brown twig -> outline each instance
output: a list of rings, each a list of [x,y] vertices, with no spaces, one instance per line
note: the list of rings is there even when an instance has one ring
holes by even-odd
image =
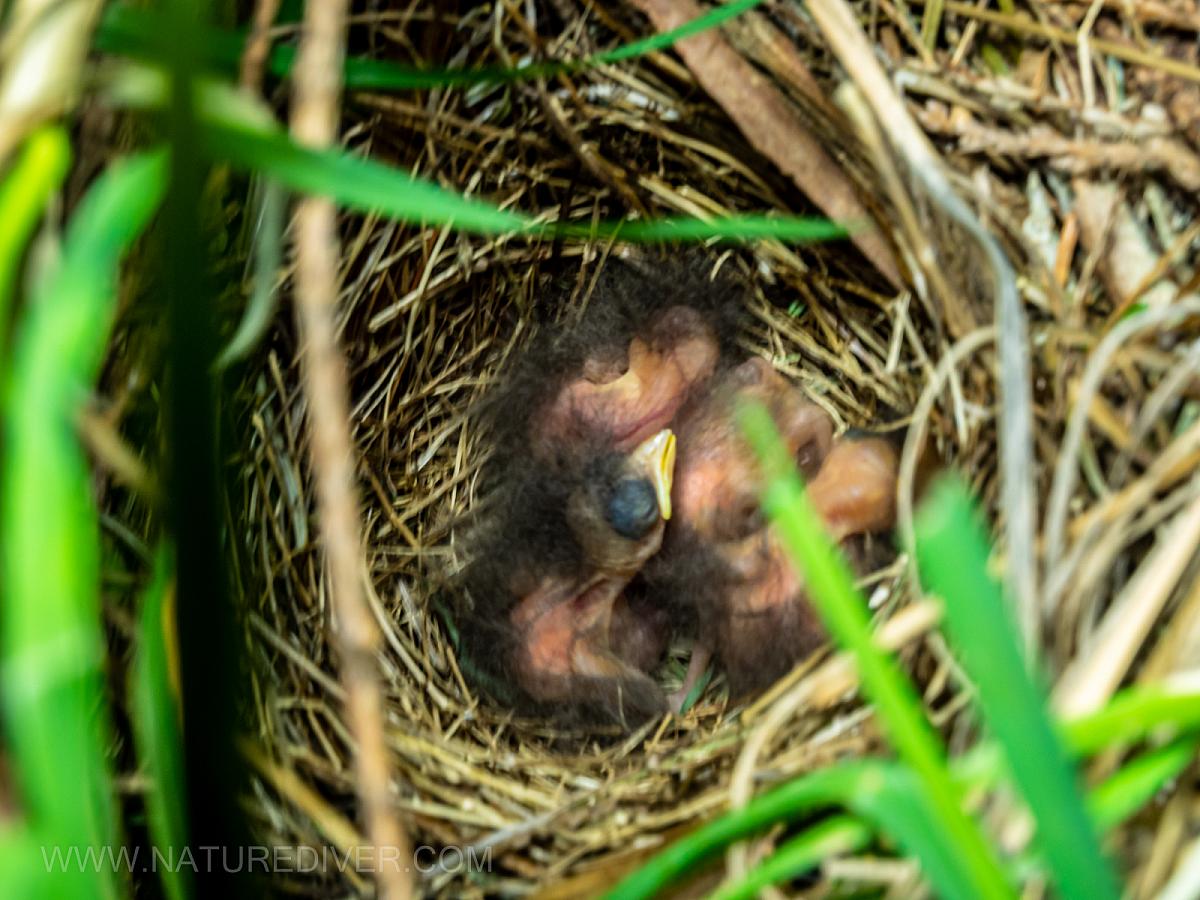
[[[711,29],[677,43],[676,48],[699,83],[738,126],[749,142],[788,176],[819,207],[835,221],[862,222],[868,215],[856,196],[853,186],[799,119],[786,97],[733,49],[718,31]],[[692,0],[632,0],[632,4],[647,15],[659,31],[668,31],[700,16],[702,11]],[[895,288],[904,286],[895,257],[878,230],[859,230],[851,240]]]
[[[1122,12],[1133,23],[1159,25],[1190,31],[1200,30],[1200,7],[1193,3],[1167,3],[1156,0],[1137,0],[1136,4],[1128,0],[1102,0],[1102,4],[1105,8]],[[1061,4],[1060,12],[1066,17],[1079,18],[1086,14],[1088,8],[1087,3],[1080,0],[1069,0]]]
[[[1162,276],[1170,264],[1170,255],[1156,252],[1135,218],[1128,202],[1121,197],[1115,184],[1073,179],[1072,186],[1076,195],[1076,211],[1078,215],[1082,244],[1092,253],[1098,254],[1098,268],[1115,306],[1106,323],[1109,328],[1114,327],[1132,306],[1139,301],[1151,307],[1165,306],[1179,298],[1176,283]]]
[[[938,263],[937,256],[897,166],[882,134],[876,119],[866,107],[861,94],[851,82],[839,88],[835,95],[868,152],[891,203],[900,226],[898,230],[904,237],[900,252],[909,254],[910,266],[913,270],[914,291],[927,310],[940,338],[944,332],[942,315],[938,315],[939,308],[950,321],[952,331],[957,334],[967,330],[972,323],[956,291],[952,290]],[[930,296],[931,292],[936,298],[936,307]]]
[[[973,154],[988,154],[1028,159],[1045,158],[1058,170],[1076,175],[1103,169],[1112,169],[1134,173],[1160,171],[1172,178],[1183,188],[1190,191],[1200,190],[1200,158],[1180,140],[1159,136],[1141,137],[1120,142],[1068,138],[1044,125],[1018,132],[987,126],[964,118],[937,130],[959,136],[959,150]]]
[[[76,425],[80,438],[96,460],[99,467],[111,473],[115,481],[152,500],[157,500],[160,495],[159,487],[138,454],[122,437],[118,428],[111,419],[90,407],[83,407],[76,416]]]
[[[1047,503],[1046,523],[1044,528],[1046,569],[1048,575],[1064,555],[1068,534],[1066,528],[1068,509],[1077,476],[1077,460],[1083,440],[1092,398],[1099,392],[1104,375],[1115,354],[1143,331],[1170,326],[1189,316],[1200,314],[1200,298],[1181,301],[1177,305],[1149,308],[1123,320],[1107,333],[1091,354],[1079,384],[1076,403],[1067,424]],[[1174,458],[1169,450],[1159,455],[1151,471],[1157,467],[1170,468]],[[1191,443],[1184,439],[1200,435],[1194,424],[1175,440],[1182,447]],[[1048,589],[1046,599],[1049,613],[1054,611],[1058,591]],[[1057,579],[1061,588],[1066,579]]]
[[[271,50],[270,30],[279,10],[281,0],[257,0],[250,29],[240,63],[239,72],[239,87],[246,93],[256,96],[261,92],[264,68]]]
[[[1194,500],[1167,525],[1151,553],[1144,558],[1136,573],[1125,586],[1094,632],[1088,654],[1079,655],[1060,677],[1052,695],[1056,710],[1065,715],[1082,715],[1096,710],[1111,697],[1135,659],[1147,635],[1158,620],[1166,603],[1193,556],[1200,537],[1200,498]]]
[[[336,344],[335,308],[339,257],[335,207],[330,200],[309,197],[299,202],[296,214],[296,299],[304,349],[304,384],[309,407],[312,464],[317,484],[321,531],[330,574],[332,605],[350,729],[357,745],[356,766],[358,796],[367,833],[376,850],[376,875],[381,898],[408,898],[413,893],[407,869],[411,859],[407,837],[392,803],[382,697],[377,668],[377,649],[381,640],[363,589],[359,506],[355,478],[354,452],[349,429],[349,395],[345,362]],[[306,4],[303,36],[296,65],[291,126],[297,142],[325,148],[337,139],[347,0],[328,0]]]

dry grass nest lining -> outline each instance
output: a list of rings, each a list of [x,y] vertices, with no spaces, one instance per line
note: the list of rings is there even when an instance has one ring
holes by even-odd
[[[386,640],[382,655],[397,798],[420,844],[492,847],[493,873],[445,872],[433,884],[447,893],[527,891],[531,882],[566,878],[566,893],[589,893],[670,835],[728,806],[733,764],[772,701],[802,688],[822,659],[811,660],[748,708],[728,708],[718,680],[688,717],[657,722],[627,737],[564,733],[555,723],[518,719],[468,688],[438,609],[439,593],[458,568],[454,523],[473,504],[476,467],[488,448],[468,426],[467,410],[509,355],[518,352],[540,322],[574,315],[610,256],[637,248],[467,236],[441,228],[421,231],[370,218],[349,217],[343,231],[342,337],[351,365],[355,435],[361,455],[369,593]],[[347,103],[350,144],[451,184],[554,218],[606,218],[628,213],[630,196],[654,214],[807,208],[802,196],[751,148],[675,62],[660,58],[563,78],[412,98],[358,95]],[[232,525],[246,543],[241,578],[255,668],[254,698],[260,735],[275,762],[260,760],[252,807],[263,837],[283,844],[342,838],[353,795],[352,739],[342,719],[341,692],[328,641],[329,611],[307,462],[305,415],[293,332],[281,324],[246,384],[249,411],[242,484],[247,519]],[[712,248],[708,264],[735,269],[752,284],[744,345],[796,380],[844,426],[905,421],[951,342],[937,305],[889,290],[849,244],[794,248],[764,242],[751,249]],[[1039,494],[1046,496],[1073,388],[1101,326],[1114,312],[1103,249],[1075,263],[1081,298],[1067,305],[1036,244],[1020,230],[1036,212],[1023,191],[1030,162],[978,167],[956,182],[1001,235],[1035,317]],[[1169,401],[1141,435],[1134,416],[1149,396],[1173,401],[1188,384],[1156,392],[1184,358],[1184,348],[1169,341],[1120,351],[1085,445],[1085,503],[1126,447],[1141,446],[1122,477],[1134,483],[1169,439]],[[843,755],[867,753],[882,746],[868,711],[833,677],[766,739],[759,757],[759,789]],[[966,357],[925,424],[941,457],[956,464],[995,513],[996,464],[994,359],[986,347]],[[1084,596],[1073,592],[1048,639],[1050,665],[1061,671],[1087,639],[1098,612],[1145,553],[1147,532],[1196,494],[1186,485],[1137,510],[1110,509],[1103,526],[1114,541]],[[984,263],[916,190],[915,213],[954,290],[979,323],[990,320]],[[955,667],[940,641],[916,632],[903,647],[937,720],[957,743],[972,736]],[[508,64],[530,51],[530,22],[508,9],[455,22],[453,49],[474,63]],[[793,92],[802,119],[829,146],[842,149],[848,171],[867,197],[886,197],[852,127]],[[571,26],[539,53],[587,53],[628,25],[624,8],[598,8],[586,20],[569,4],[553,5]],[[1022,102],[968,78],[940,74],[979,119]],[[904,571],[898,565],[869,579],[882,619],[911,603]],[[818,78],[831,76],[808,24],[779,9]],[[873,203],[898,247],[917,251],[890,201]],[[381,57],[399,37],[387,20],[363,24]],[[1152,188],[1191,217],[1196,207],[1140,175],[1131,190]],[[1074,127],[1070,109],[1031,109],[1048,127]],[[1144,853],[1145,831],[1128,830],[1119,850]],[[752,40],[738,48],[773,74]]]

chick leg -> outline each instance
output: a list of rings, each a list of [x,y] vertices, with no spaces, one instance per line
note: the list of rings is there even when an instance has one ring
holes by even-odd
[[[524,598],[515,609],[511,619],[519,631],[514,657],[514,670],[518,683],[533,699],[546,704],[563,704],[603,711],[619,721],[641,720],[666,709],[661,690],[647,675],[625,662],[610,647],[610,630],[614,606],[624,579],[596,579],[584,585],[559,581],[547,581],[536,591]]]
[[[681,688],[667,696],[667,702],[671,711],[678,715],[682,713],[683,706],[697,682],[707,668],[713,654],[713,648],[707,640],[697,639],[694,645],[688,667]]]
[[[616,720],[626,724],[639,722],[664,711],[666,707],[662,692],[656,683],[644,673],[628,665],[611,651],[588,640],[578,640],[573,648],[570,687],[572,699],[603,710]]]

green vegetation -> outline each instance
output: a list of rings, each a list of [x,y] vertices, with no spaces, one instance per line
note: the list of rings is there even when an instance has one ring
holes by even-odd
[[[1012,896],[1017,879],[1033,871],[1049,877],[1066,897],[1118,897],[1116,879],[1098,847],[1097,832],[1114,827],[1146,804],[1193,759],[1200,740],[1200,697],[1144,688],[1119,694],[1102,710],[1054,729],[1045,706],[1045,696],[1029,674],[999,585],[986,569],[991,548],[965,488],[951,477],[937,485],[918,516],[915,551],[923,584],[944,601],[946,629],[974,686],[983,725],[997,739],[949,761],[924,716],[911,681],[871,639],[866,600],[854,587],[846,561],[825,533],[767,411],[754,407],[744,410],[743,424],[768,477],[762,503],[794,562],[804,574],[813,602],[833,637],[855,657],[863,688],[897,751],[898,760],[855,760],[817,771],[763,795],[681,839],[615,888],[610,897],[650,897],[734,841],[760,834],[782,822],[806,823],[740,883],[725,885],[718,895],[724,899],[754,896],[754,890],[809,872],[829,855],[849,853],[875,843],[896,845],[919,859],[922,870],[943,897]],[[961,798],[1008,783],[1010,775],[1036,822],[1033,853],[1002,861],[1007,876],[995,869],[999,851],[985,845]],[[1148,747],[1091,791],[1085,804],[1067,754],[1079,757],[1149,739]]]
[[[98,180],[74,214],[64,238],[61,261],[32,285],[31,297],[15,333],[10,368],[5,374],[3,454],[0,458],[0,524],[4,604],[0,604],[0,656],[3,723],[31,833],[43,847],[112,847],[120,844],[108,748],[110,724],[105,708],[103,677],[105,649],[100,614],[100,536],[87,463],[75,433],[76,416],[102,362],[115,312],[118,262],[147,225],[159,203],[164,185],[165,156],[160,152],[115,162]],[[69,867],[64,872],[46,871],[46,896],[115,897],[125,893],[116,872]]]
[[[163,196],[171,147],[111,163],[70,217],[58,262],[19,276],[35,231],[69,167],[70,149],[64,128],[49,126],[31,133],[0,186],[0,359],[5,419],[0,475],[4,602],[0,605],[2,720],[24,807],[25,822],[0,833],[0,876],[21,896],[119,897],[130,892],[119,866],[31,866],[34,848],[116,848],[122,844],[111,768],[111,719],[104,689],[105,647],[100,610],[100,538],[98,513],[91,499],[88,466],[76,430],[77,416],[97,378],[116,312],[118,265],[149,226]],[[759,239],[810,240],[842,236],[845,228],[823,220],[747,215],[725,219],[587,223],[545,222],[448,190],[399,169],[345,151],[315,152],[295,144],[269,112],[241,98],[228,80],[243,47],[239,35],[204,29],[199,57],[209,63],[214,77],[197,84],[197,114],[203,149],[211,163],[227,163],[269,184],[264,199],[282,217],[282,190],[332,197],[347,209],[377,213],[419,225],[444,225],[473,232],[586,239],[619,234],[625,240]],[[179,708],[169,678],[171,553],[162,551],[142,601],[130,693],[137,752],[150,786],[145,800],[154,846],[169,848],[185,845]],[[108,81],[107,99],[127,107],[166,110],[172,97],[166,72],[133,61],[169,62],[165,33],[177,18],[117,3],[107,9],[95,38],[97,49],[125,58]],[[741,0],[671,34],[657,36],[590,59],[503,71],[418,71],[361,58],[346,61],[349,89],[402,90],[524,78],[630,58],[727,19],[759,1]],[[270,288],[261,285],[225,361],[246,351],[270,318]],[[187,873],[163,869],[163,889],[172,900],[190,895]],[[260,265],[274,273],[282,228],[277,225],[259,250]],[[284,78],[295,56],[292,47],[276,47],[268,62],[268,73]],[[9,356],[3,324],[17,319]]]
[[[948,897],[1010,897],[1031,872],[1048,878],[1065,897],[1117,897],[1120,885],[1099,843],[1106,831],[1138,811],[1194,758],[1200,737],[1200,699],[1149,687],[1123,693],[1098,712],[1074,721],[1052,722],[1037,676],[1023,659],[1000,587],[986,570],[991,548],[965,489],[953,480],[940,485],[920,515],[914,552],[925,589],[945,601],[945,630],[975,690],[982,742],[966,755],[949,759],[908,676],[873,640],[869,611],[844,559],[823,531],[766,413],[749,409],[744,422],[769,477],[763,501],[834,640],[849,653],[895,757],[840,763],[785,784],[678,840],[615,889],[612,897],[647,897],[689,874],[727,845],[784,822],[792,829],[776,851],[739,883],[724,885],[718,896],[731,900],[808,872],[829,856],[871,847],[913,855],[938,894]],[[132,897],[125,875],[110,868],[31,866],[41,847],[118,847],[122,840],[113,776],[113,725],[106,687],[105,639],[100,600],[102,541],[89,470],[75,423],[98,378],[116,313],[119,267],[149,228],[163,198],[171,146],[112,161],[68,218],[59,255],[30,266],[31,242],[68,170],[71,152],[64,127],[52,124],[30,133],[0,184],[0,378],[3,425],[0,471],[0,717],[24,819],[0,829],[0,880],[7,896]],[[526,239],[805,241],[840,237],[859,224],[750,213],[726,218],[583,222],[541,220],[484,198],[467,196],[348,150],[314,151],[295,144],[271,113],[237,95],[230,78],[242,49],[242,36],[210,29],[199,35],[206,76],[197,86],[196,121],[207,163],[228,165],[263,186],[263,203],[274,223],[259,250],[260,284],[229,357],[244,353],[271,319],[271,278],[280,260],[284,191],[330,197],[346,208],[408,223]],[[157,847],[185,845],[180,709],[172,683],[172,552],[160,550],[136,620],[130,701],[139,771],[147,777],[148,828]],[[535,62],[513,69],[415,69],[359,57],[346,60],[347,90],[403,91],[540,77],[633,58],[740,14],[761,0],[737,0],[677,30],[580,60]],[[106,82],[106,99],[154,115],[170,104],[160,15],[119,3],[106,10],[95,47],[119,58],[116,76]],[[1014,856],[1002,854],[965,798],[1002,789],[1021,797],[1036,826],[1030,849]],[[1090,756],[1132,746],[1138,751],[1103,782],[1084,792],[1077,767]],[[268,56],[267,71],[276,79],[288,76],[295,51],[279,45]],[[172,900],[193,895],[185,873],[163,871],[162,890]]]

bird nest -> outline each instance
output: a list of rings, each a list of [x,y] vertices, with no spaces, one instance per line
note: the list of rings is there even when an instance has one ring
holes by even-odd
[[[929,44],[887,3],[863,5],[886,64],[906,89],[907,112],[935,142],[953,190],[989,228],[1018,277],[1002,273],[917,170],[921,164],[885,136],[855,95],[832,105],[833,88],[848,80],[799,6],[769,4],[732,22],[716,40],[758,73],[749,90],[767,92],[826,155],[872,225],[869,239],[823,244],[712,244],[692,259],[704,273],[722,270],[747,283],[742,348],[769,361],[845,428],[907,429],[968,478],[1001,533],[997,359],[990,329],[1002,291],[1016,289],[1030,318],[1035,459],[1025,461],[1039,500],[1049,494],[1072,409],[1090,403],[1083,439],[1065,449],[1083,458],[1062,539],[1070,549],[1044,579],[1064,596],[1043,642],[1052,674],[1070,672],[1105,611],[1156,545],[1155,528],[1197,495],[1180,468],[1196,454],[1194,443],[1165,470],[1154,462],[1173,439],[1193,386],[1180,327],[1155,340],[1096,349],[1135,292],[1194,277],[1181,251],[1194,244],[1196,201],[1161,155],[1194,159],[1194,139],[1171,125],[1178,84],[1150,65],[1131,65],[1123,88],[1135,93],[1123,111],[1099,114],[1093,82],[1080,94],[1079,59],[1069,48],[1019,44],[956,5]],[[578,316],[607,265],[648,251],[629,242],[488,236],[345,215],[338,331],[349,365],[370,604],[379,627],[394,800],[423,854],[425,887],[446,895],[592,895],[678,835],[766,787],[839,758],[882,749],[882,741],[845,665],[823,650],[762,695],[731,704],[719,675],[685,716],[663,716],[631,732],[522,717],[475,688],[456,652],[449,591],[463,564],[460,524],[477,499],[477,471],[489,448],[467,415],[484,390],[539,330]],[[344,105],[346,143],[359,151],[549,221],[773,211],[819,214],[803,176],[784,169],[761,135],[740,128],[677,55],[660,53],[554,76],[405,94],[350,93]],[[237,541],[258,739],[251,813],[258,833],[276,844],[365,844],[353,820],[355,738],[345,722],[325,564],[318,540],[297,341],[290,322],[277,323],[241,388]],[[581,58],[651,30],[625,6],[558,2],[477,6],[457,17],[435,12],[360,15],[351,31],[353,53],[511,67],[531,58]],[[903,557],[864,581],[887,643],[902,653],[937,724],[955,746],[973,739],[960,672],[932,628],[936,614],[911,591]],[[1115,3],[1096,26],[1117,41],[1133,26],[1169,36],[1179,24],[1129,20]],[[1149,859],[1155,831],[1129,827],[1115,843],[1130,865]],[[1157,622],[1182,603],[1191,568],[1165,587]],[[1152,128],[1157,154],[1121,155],[1138,127]],[[1076,29],[1087,7],[1065,4],[1048,27]],[[1110,355],[1103,380],[1087,384],[1083,365],[1097,351]],[[658,677],[670,686],[686,662],[677,646]],[[324,872],[343,889],[364,890],[363,875]],[[1155,628],[1145,628],[1147,664],[1161,666]],[[1003,77],[987,74],[991,52],[1013,63]],[[298,882],[294,887],[328,896],[332,883]],[[1087,76],[1106,90],[1114,67]]]

